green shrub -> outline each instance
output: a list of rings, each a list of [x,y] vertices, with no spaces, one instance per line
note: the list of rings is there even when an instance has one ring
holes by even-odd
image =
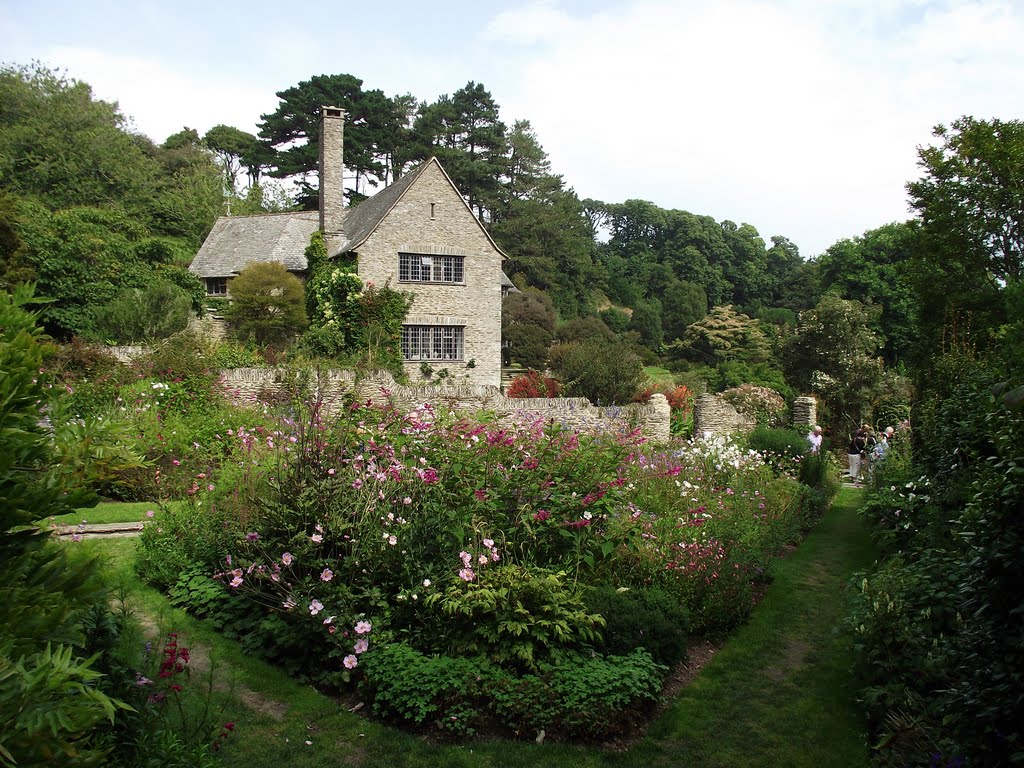
[[[616,655],[628,654],[638,648],[646,648],[656,663],[671,666],[686,660],[689,622],[686,612],[676,599],[662,588],[655,587],[617,588],[606,584],[591,588],[585,596],[587,610],[604,618],[603,641],[595,645],[601,652]]]
[[[646,651],[640,649],[623,656],[572,654],[541,666],[537,673],[520,676],[473,657],[426,656],[403,643],[392,643],[374,648],[361,656],[365,689],[372,695],[374,712],[407,725],[426,726],[463,735],[471,735],[483,724],[497,721],[517,735],[533,736],[541,728],[566,736],[606,737],[627,732],[643,715],[643,707],[656,700],[666,668],[654,662]]]
[[[595,404],[605,405],[630,403],[642,387],[645,376],[640,358],[624,344],[597,340],[592,340],[569,346],[561,363],[560,373],[565,384],[566,395],[586,398]]]
[[[796,474],[809,446],[805,437],[794,430],[760,426],[748,435],[747,440],[750,448],[759,452],[778,474]]]
[[[509,564],[501,566],[480,569],[475,579],[452,584],[447,590],[429,595],[424,602],[425,607],[435,607],[454,624],[448,635],[454,654],[484,654],[497,663],[532,670],[561,649],[599,640],[604,620],[601,616],[587,613],[578,589],[569,582],[564,572],[554,573],[541,568]]]

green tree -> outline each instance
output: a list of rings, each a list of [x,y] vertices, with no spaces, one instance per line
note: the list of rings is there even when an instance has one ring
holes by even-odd
[[[223,169],[225,189],[230,193],[234,192],[236,188],[238,172],[246,165],[246,159],[252,158],[258,151],[259,141],[255,135],[251,134],[230,126],[220,124],[211,128],[203,138],[203,142],[209,149],[215,153]]]
[[[662,298],[662,321],[665,339],[673,340],[682,338],[688,326],[706,316],[708,311],[707,296],[702,286],[691,282],[676,280],[668,285]]]
[[[690,325],[679,342],[673,343],[670,354],[705,364],[714,365],[732,361],[756,363],[765,361],[771,356],[767,339],[756,320],[735,311],[731,305],[714,307],[710,313],[701,320]]]
[[[823,400],[834,424],[846,428],[870,420],[875,402],[886,383],[884,367],[878,354],[880,343],[877,334],[872,330],[881,308],[866,306],[857,301],[843,299],[833,294],[826,294],[815,308],[801,314],[796,333],[786,341],[783,351],[783,364],[787,379],[796,390],[806,393],[813,392]]]
[[[106,598],[98,574],[97,561],[69,558],[67,548],[53,544],[48,534],[32,523],[82,505],[88,497],[69,483],[48,430],[40,421],[40,403],[49,403],[49,391],[39,372],[44,358],[34,317],[26,308],[31,301],[31,290],[21,287],[10,293],[0,293],[0,436],[0,762],[4,765],[98,765],[106,752],[89,741],[103,720],[112,722],[121,704],[103,693],[84,647],[83,621],[89,613],[103,615]]]
[[[638,302],[631,315],[628,330],[636,332],[644,345],[653,351],[660,352],[664,339],[661,318],[661,304],[656,300]]]
[[[379,158],[394,150],[395,135],[403,126],[404,115],[398,105],[378,91],[363,91],[363,80],[348,74],[318,75],[276,94],[281,102],[274,112],[263,115],[258,134],[265,147],[275,149],[272,174],[276,178],[298,177],[300,190],[297,201],[302,208],[313,210],[318,206],[318,190],[310,181],[318,170],[320,142],[319,120],[321,107],[328,104],[346,110],[344,164],[355,173],[356,187],[347,194],[359,194],[359,182],[366,177],[372,180],[385,178],[385,167]]]
[[[419,142],[436,155],[481,221],[489,221],[501,197],[499,190],[502,176],[506,173],[506,127],[499,118],[499,107],[483,84],[471,81],[450,96],[442,95],[437,101],[422,108],[414,127]]]
[[[884,342],[883,351],[886,363],[892,366],[904,359],[916,342],[918,325],[916,297],[907,273],[907,266],[912,254],[917,235],[916,227],[910,224],[898,224],[894,223],[866,232],[860,237],[842,240],[831,246],[819,259],[818,266],[823,290],[837,292],[845,298],[881,306],[878,330]]]
[[[504,343],[508,345],[512,360],[526,367],[541,370],[546,367],[547,355],[552,342],[556,318],[554,306],[550,296],[535,288],[528,288],[524,291],[510,294],[502,300],[502,338]]]
[[[973,325],[975,342],[985,343],[1004,318],[1001,290],[1009,282],[1020,282],[1024,268],[1024,185],[1020,184],[1024,168],[1024,121],[978,120],[965,115],[948,126],[938,125],[933,132],[941,144],[917,150],[923,177],[907,185],[911,205],[919,215],[921,235],[912,263],[911,277],[919,295],[922,334],[932,349],[938,346],[943,327],[953,320],[962,327]]]
[[[245,267],[228,285],[231,302],[225,313],[235,335],[240,339],[270,346],[278,346],[306,328],[307,324],[302,281],[288,272],[280,262],[254,262]]]

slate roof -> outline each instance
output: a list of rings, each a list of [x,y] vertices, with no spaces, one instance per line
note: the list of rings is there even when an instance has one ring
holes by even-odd
[[[373,232],[394,206],[430,163],[436,161],[432,157],[431,161],[425,162],[376,194],[364,200],[357,207],[347,209],[343,222],[345,240],[336,252],[328,255],[332,257],[359,247]]]
[[[235,276],[250,262],[282,262],[288,271],[304,272],[308,266],[304,253],[313,233],[319,229],[319,213],[314,211],[219,217],[189,268],[201,278]],[[451,184],[451,179],[437,160],[432,157],[356,207],[345,209],[342,226],[345,239],[337,250],[329,254],[331,258],[361,246],[428,166],[435,163]],[[482,231],[503,259],[508,258],[482,226]],[[502,286],[512,286],[511,280],[502,273]]]
[[[315,211],[295,212],[222,217],[217,220],[189,268],[200,277],[229,277],[235,275],[249,263],[254,261],[267,262],[279,261],[290,271],[305,271],[307,265],[304,253],[313,233],[319,229],[319,214]]]

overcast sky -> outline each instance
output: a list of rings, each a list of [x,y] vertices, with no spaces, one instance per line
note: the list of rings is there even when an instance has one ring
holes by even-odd
[[[391,0],[385,3],[307,0],[302,3],[220,0],[0,0],[0,61],[24,65],[35,59],[90,84],[99,98],[117,102],[136,128],[158,142],[185,126],[204,132],[220,122],[254,133],[261,115],[277,108],[276,92],[318,74],[348,73],[363,79],[365,88],[431,100],[474,81],[484,84],[500,106],[503,120],[529,119],[554,168],[581,197],[617,202],[632,198],[755,226],[765,239],[782,234],[797,244],[805,257],[818,254],[836,241],[909,216],[904,184],[917,176],[916,147],[933,142],[932,128],[962,115],[1024,119],[1024,0],[489,0]]]

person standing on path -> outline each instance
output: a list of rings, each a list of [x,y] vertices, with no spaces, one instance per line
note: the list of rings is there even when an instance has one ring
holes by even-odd
[[[868,440],[868,433],[866,427],[862,426],[851,435],[851,439],[848,450],[849,471],[849,475],[852,481],[855,485],[859,483],[862,475],[864,458],[867,450]]]

